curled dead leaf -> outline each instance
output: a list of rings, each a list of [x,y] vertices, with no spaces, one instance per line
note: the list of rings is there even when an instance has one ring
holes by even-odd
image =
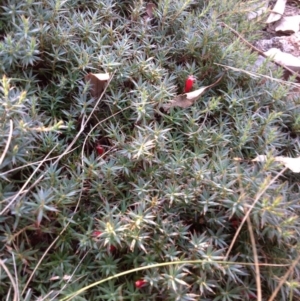
[[[86,82],[90,82],[91,86],[91,90],[90,91],[92,96],[98,99],[106,86],[108,79],[109,81],[110,75],[107,73],[100,73],[96,74],[92,73],[88,73],[84,78]]]
[[[146,12],[144,16],[143,17],[144,21],[148,22],[149,21],[153,18],[153,12],[155,8],[155,4],[151,2],[150,2],[146,4]]]
[[[223,76],[223,74],[216,82],[208,86],[201,87],[200,89],[187,93],[181,94],[175,97],[170,103],[166,104],[163,106],[164,110],[169,111],[170,108],[173,107],[177,106],[183,108],[187,108],[189,107],[203,95],[206,91],[219,83]]]

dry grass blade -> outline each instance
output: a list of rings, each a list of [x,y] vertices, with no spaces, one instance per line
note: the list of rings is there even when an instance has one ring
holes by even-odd
[[[278,293],[283,284],[284,284],[289,276],[293,271],[296,266],[300,260],[300,254],[292,264],[286,273],[282,278],[280,282],[276,288],[273,292],[271,296],[268,300],[269,301],[273,301]]]
[[[93,109],[85,121],[83,119],[80,130],[66,149],[57,159],[53,164],[57,164],[69,151],[80,137],[86,127],[87,123],[88,123],[102,98],[105,92],[108,85],[112,79],[114,75],[114,74],[109,78],[108,82],[103,91],[99,97]],[[31,274],[25,285],[21,294],[23,295],[30,282],[36,271],[45,257],[48,253],[49,251],[58,240],[65,231],[70,223],[71,221],[69,220],[65,227],[61,230],[59,234],[49,246],[46,250],[43,255],[38,262]],[[74,210],[74,214],[78,210],[83,190],[82,188],[81,190],[78,201]],[[33,185],[34,185],[44,177],[44,173],[35,181]],[[47,158],[50,154],[50,152],[47,156]],[[71,218],[72,221],[74,215]]]
[[[18,289],[17,284],[15,282],[13,277],[4,263],[0,258],[0,265],[7,274],[7,276],[8,276],[10,280],[14,290],[14,294],[13,301],[18,301],[19,299],[18,294],[17,296]]]
[[[18,192],[16,193],[12,199],[4,208],[0,213],[0,215],[3,215],[17,199],[25,190],[25,189],[30,181],[33,177],[36,174],[43,164],[48,158],[53,151],[57,148],[58,144],[57,143],[42,161],[40,161],[40,163],[34,171],[29,177],[27,180]],[[5,199],[4,201],[6,201]]]
[[[257,301],[261,301],[262,299],[261,281],[260,278],[260,268],[258,258],[257,250],[256,245],[255,238],[252,225],[251,222],[249,215],[247,218],[247,224],[250,236],[251,243],[253,252],[253,256],[255,267],[255,277],[257,289]]]
[[[287,169],[286,167],[280,171],[267,185],[266,183],[264,189],[262,189],[262,191],[257,194],[257,196],[252,204],[246,213],[237,230],[228,249],[225,257],[224,260],[227,260],[229,255],[230,254],[233,247],[241,230],[243,226],[250,214],[255,205],[266,191]]]
[[[108,281],[114,279],[133,273],[144,270],[161,267],[174,265],[185,264],[197,264],[202,263],[205,261],[203,260],[197,259],[199,260],[193,260],[175,261],[152,264],[145,266],[139,267],[116,274],[94,282],[84,287],[79,289],[76,291],[71,293],[66,296],[62,297],[59,301],[69,301],[83,292],[88,290],[91,288]],[[239,264],[247,266],[252,266],[255,264],[248,262],[241,262],[219,261],[217,260],[213,262],[220,265],[225,264]],[[266,266],[273,267],[278,266],[282,267],[283,266],[287,266],[289,265],[268,264],[262,263],[258,264],[261,266]]]
[[[4,159],[9,147],[11,141],[13,129],[13,122],[14,121],[10,120],[10,129],[7,144],[6,142],[5,148],[1,156],[0,161],[0,165],[1,165]]]

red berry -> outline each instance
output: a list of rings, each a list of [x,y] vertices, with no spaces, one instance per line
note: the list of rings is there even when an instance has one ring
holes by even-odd
[[[114,246],[112,244],[109,248],[109,250],[112,254],[113,253],[118,249]]]
[[[102,156],[104,153],[105,152],[103,147],[102,147],[99,143],[96,147],[97,152],[99,156]]]
[[[103,233],[101,231],[95,230],[94,232],[93,230],[92,236],[94,237],[98,237]]]
[[[189,75],[185,82],[185,88],[184,93],[187,93],[191,91],[189,90],[191,90],[196,79],[193,75]]]
[[[241,219],[237,218],[234,218],[230,221],[233,228],[236,229],[240,226],[241,222]]]
[[[142,279],[141,280],[137,280],[135,283],[135,287],[138,288],[140,288],[144,286],[144,285],[148,282]]]

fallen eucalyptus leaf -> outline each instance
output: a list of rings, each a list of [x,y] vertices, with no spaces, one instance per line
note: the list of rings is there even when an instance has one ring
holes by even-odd
[[[266,22],[267,23],[272,23],[277,21],[280,20],[284,13],[287,0],[277,0],[277,1],[268,18]]]
[[[287,157],[281,156],[276,156],[278,157],[274,157],[274,160],[281,163],[287,168],[291,170],[292,172],[296,173],[300,173],[300,157],[294,158]],[[265,155],[260,155],[251,161],[255,162],[265,162],[267,158]]]
[[[300,59],[296,57],[291,54],[283,52],[280,50],[276,48],[272,48],[265,52],[264,53],[265,55],[269,57],[273,57],[273,58],[275,62],[285,66],[294,71],[300,71]]]
[[[300,171],[300,157],[295,158],[285,157],[277,157],[276,156],[275,161],[280,162],[286,167],[288,168],[295,173],[299,173]]]
[[[296,16],[292,16],[284,17],[275,23],[275,31],[278,32],[278,31],[289,34],[290,33],[295,33],[299,31],[300,17],[300,15],[294,15]]]
[[[88,73],[85,77],[85,81],[88,82],[90,82],[91,86],[91,93],[92,97],[99,98],[104,89],[106,85],[108,80],[109,80],[110,76],[108,73],[100,73],[96,74],[92,73]]]
[[[163,106],[163,108],[167,111],[172,107],[178,106],[179,107],[183,108],[187,108],[189,107],[203,95],[206,91],[219,83],[223,76],[221,76],[216,82],[208,86],[201,87],[200,89],[187,93],[181,94],[177,96],[169,103]]]

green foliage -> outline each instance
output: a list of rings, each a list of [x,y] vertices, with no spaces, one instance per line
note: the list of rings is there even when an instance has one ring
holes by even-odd
[[[226,22],[252,41],[261,24],[246,21],[243,1],[198,0],[156,1],[152,20],[146,20],[146,1],[95,0],[91,1],[67,0],[36,1],[3,0],[0,9],[0,68],[2,76],[0,84],[0,178],[0,241],[0,292],[1,300],[13,300],[14,293],[22,300],[59,300],[95,282],[128,270],[165,262],[182,261],[170,266],[150,268],[113,279],[85,291],[71,300],[249,300],[257,295],[253,249],[248,228],[244,225],[227,260],[222,263],[240,222],[260,192],[266,189],[250,213],[259,262],[271,264],[259,268],[264,301],[274,291],[292,263],[298,257],[299,225],[299,177],[288,171],[273,184],[269,185],[279,168],[272,161],[258,165],[250,161],[258,154],[296,156],[299,152],[298,134],[299,130],[298,99],[285,97],[290,87],[269,79],[252,78],[244,72],[227,70],[220,84],[209,91],[189,109],[172,108],[168,114],[161,107],[183,90],[185,78],[192,73],[197,79],[197,88],[211,84],[225,72],[219,64],[249,70],[257,57],[220,22]],[[88,72],[99,73],[108,72],[114,76],[100,102],[90,96],[88,84],[83,79]],[[278,300],[290,300],[299,295],[299,265],[280,289]],[[268,66],[262,66],[260,73],[271,75]],[[146,284],[139,288],[134,283],[141,278]],[[97,144],[105,150],[102,156],[96,151]],[[273,78],[281,77],[282,71],[272,73]],[[235,157],[244,158],[241,162],[234,161]],[[199,260],[192,264],[183,261]]]

